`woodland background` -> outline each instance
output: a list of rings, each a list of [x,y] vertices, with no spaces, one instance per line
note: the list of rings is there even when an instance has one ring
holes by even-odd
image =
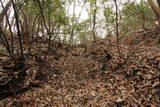
[[[66,106],[103,107],[159,107],[160,105],[160,31],[160,0],[0,0],[0,68],[0,106],[5,107],[16,106],[14,107],[31,106],[35,107],[39,106],[46,107],[54,106],[61,107]]]

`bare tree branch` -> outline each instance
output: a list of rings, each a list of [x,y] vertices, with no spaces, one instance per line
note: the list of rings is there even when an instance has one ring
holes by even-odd
[[[2,22],[5,15],[5,14],[11,6],[11,0],[9,0],[9,1],[5,6],[1,13],[0,14],[0,22]]]

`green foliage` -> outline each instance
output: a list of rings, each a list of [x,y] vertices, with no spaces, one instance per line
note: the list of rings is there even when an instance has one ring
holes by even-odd
[[[105,7],[103,14],[105,18],[105,23],[106,23],[105,27],[106,27],[108,33],[111,31],[112,27],[113,26],[116,19],[115,16],[115,12],[113,11],[113,7]]]
[[[71,38],[69,37],[72,31],[73,27],[75,27],[74,32],[75,37],[74,39],[79,41],[82,43],[86,43],[92,40],[93,39],[92,28],[93,23],[92,18],[93,15],[96,14],[96,26],[95,30],[97,33],[100,28],[97,27],[101,26],[101,30],[102,28],[106,34],[103,34],[104,35],[110,35],[111,32],[114,31],[116,18],[115,17],[115,7],[113,1],[114,0],[87,0],[86,6],[88,6],[88,12],[89,16],[88,19],[82,21],[80,22],[76,20],[78,20],[78,16],[76,14],[73,21],[73,17],[66,14],[66,4],[68,5],[72,5],[76,1],[74,0],[40,0],[41,5],[43,9],[43,12],[47,26],[49,25],[49,17],[51,21],[50,20],[51,29],[60,29],[61,32],[65,34],[64,36],[68,38]],[[136,1],[128,2],[124,3],[122,7],[119,6],[119,14],[118,12],[119,18],[119,27],[120,33],[126,34],[129,32],[144,28],[142,29],[152,27],[155,21],[155,17],[154,14],[152,10],[147,3],[143,0],[141,0],[138,4]],[[28,16],[29,21],[33,22],[36,16],[41,14],[40,11],[38,3],[36,0],[29,0],[22,8]],[[86,1],[86,0],[77,0],[76,3],[82,3]],[[41,23],[41,17],[38,17],[38,23]],[[97,2],[96,7],[97,10],[95,14],[95,2]],[[40,31],[43,30],[43,29],[44,28],[40,27]],[[102,34],[97,34],[96,36],[100,35],[101,36]],[[25,17],[22,17],[22,21],[23,19]],[[44,26],[42,25],[44,24],[40,25],[40,26]],[[76,22],[76,27],[75,25]]]
[[[89,40],[90,42],[92,38],[93,40],[93,38],[90,27],[90,19],[87,19],[77,24],[75,31],[76,32],[76,36],[80,43],[85,43],[83,44],[89,43]]]
[[[25,10],[25,11],[30,17],[30,19],[32,19],[38,15],[39,13],[38,4],[34,1],[30,0],[23,6],[23,10]]]
[[[107,23],[113,23],[115,20],[115,15],[112,9],[112,8],[107,7],[106,9],[105,7],[104,13],[105,19]]]
[[[139,29],[142,28],[144,29],[145,28],[149,27],[154,24],[155,18],[154,14],[152,10],[147,3],[142,0],[141,0],[139,4],[138,4],[135,2],[127,2],[125,3],[123,8],[121,12],[120,25],[120,29],[122,33],[126,33],[130,31],[134,31]]]
[[[64,2],[65,1],[59,0],[47,0],[43,2],[41,2],[41,5],[43,9],[43,13],[45,17],[46,20],[48,20],[48,16],[50,16],[51,20],[51,21],[54,25],[56,23],[65,24],[63,25],[67,24],[68,20],[68,18],[65,13]],[[30,0],[23,8],[26,12],[27,11],[30,18],[33,19],[39,14],[40,14],[39,7],[37,1]]]

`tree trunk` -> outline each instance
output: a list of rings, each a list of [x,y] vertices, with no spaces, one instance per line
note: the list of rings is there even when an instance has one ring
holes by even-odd
[[[94,3],[94,7],[93,20],[93,29],[92,27],[93,37],[94,41],[96,41],[96,32],[95,34],[96,30],[95,32],[96,20],[97,8],[97,0],[95,0]]]
[[[23,67],[25,59],[24,56],[23,50],[22,37],[19,24],[19,16],[18,12],[17,7],[13,0],[11,0],[14,12],[14,14],[16,25],[18,38],[20,50],[20,56],[18,60],[19,60],[17,66],[19,67]]]
[[[121,51],[119,45],[119,39],[120,41],[119,34],[119,30],[118,17],[119,13],[118,15],[118,7],[117,0],[114,0],[115,5],[116,9],[116,31],[117,43],[117,47],[118,53],[120,58],[123,59],[122,54],[121,56]]]
[[[160,1],[160,0],[156,0],[158,1],[155,3],[153,0],[148,0],[148,2],[155,14],[158,20],[158,21],[160,25],[160,11],[159,7],[155,6],[158,4],[155,4],[158,3],[159,5]]]
[[[160,8],[160,0],[157,0],[159,8]]]
[[[5,11],[6,13],[9,8],[10,8],[11,4],[11,0],[9,0],[9,1],[4,8],[0,14],[0,22],[2,22],[5,15]]]

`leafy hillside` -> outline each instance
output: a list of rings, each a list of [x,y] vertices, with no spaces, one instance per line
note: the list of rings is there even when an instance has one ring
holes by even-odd
[[[160,32],[154,29],[142,32],[138,32],[129,37],[122,37],[120,46],[121,52],[123,59],[119,58],[119,56],[116,47],[116,42],[113,37],[99,40],[88,45],[80,45],[69,47],[59,42],[52,41],[54,45],[49,52],[49,56],[45,62],[45,66],[41,67],[39,66],[40,62],[35,56],[29,59],[28,65],[31,66],[25,71],[26,75],[22,83],[13,84],[9,85],[9,88],[5,89],[5,93],[1,88],[8,84],[0,84],[0,90],[1,98],[0,105],[8,107],[13,106],[19,107],[26,106],[55,106],[59,107],[66,106],[79,106],[90,107],[88,106],[99,107],[103,106],[112,107],[118,107],[127,106],[134,107],[139,106],[152,107],[156,107],[160,106],[160,63],[160,46],[158,41],[160,37]],[[43,50],[34,50],[36,54],[41,54],[42,57]]]
[[[0,107],[160,107],[160,0],[0,0]]]

